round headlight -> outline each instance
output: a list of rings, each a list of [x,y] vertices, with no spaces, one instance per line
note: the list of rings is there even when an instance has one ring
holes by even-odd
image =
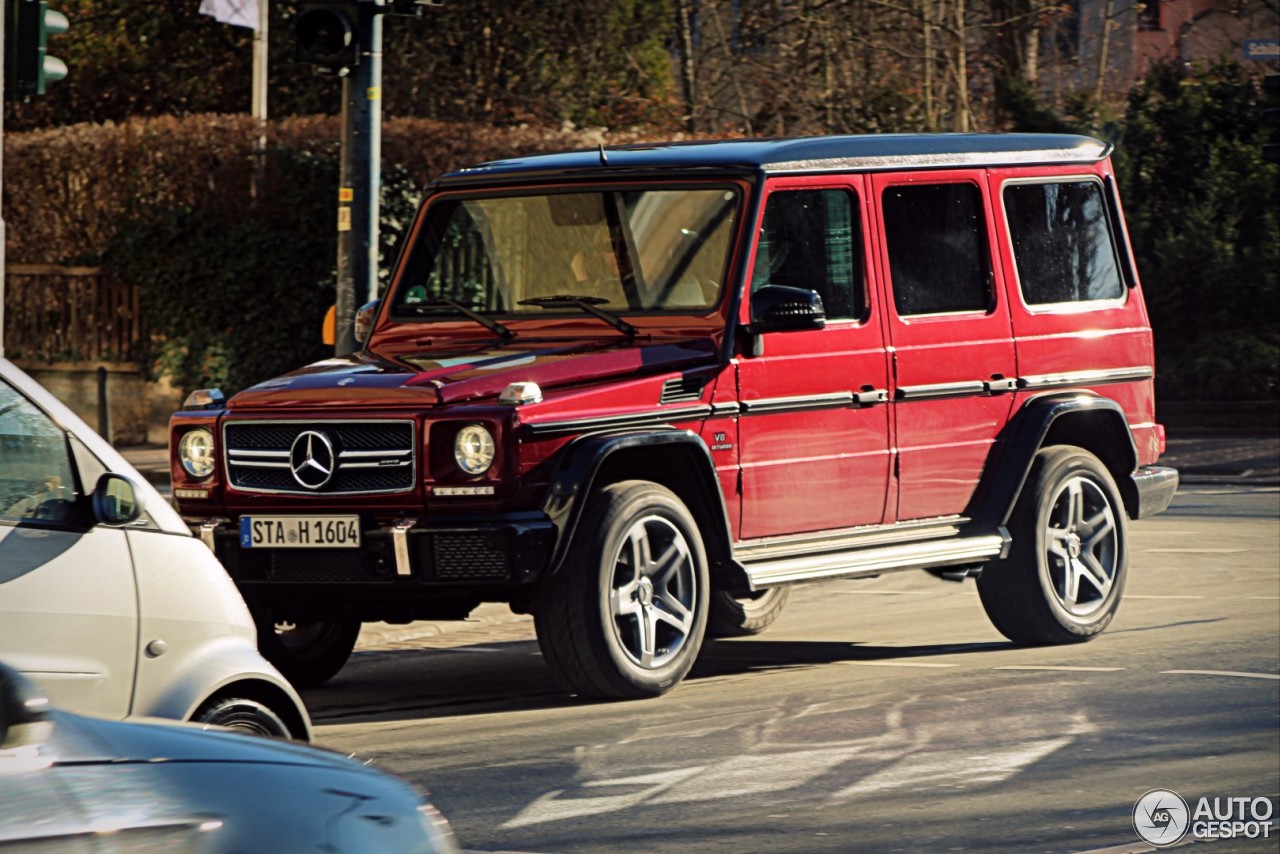
[[[455,442],[455,460],[462,471],[471,475],[480,475],[489,469],[493,462],[495,454],[495,444],[491,434],[483,425],[473,424],[462,428],[457,435]]]
[[[178,455],[183,469],[194,478],[199,479],[207,478],[214,472],[215,466],[213,450],[213,435],[206,429],[195,429],[184,434],[179,442]]]

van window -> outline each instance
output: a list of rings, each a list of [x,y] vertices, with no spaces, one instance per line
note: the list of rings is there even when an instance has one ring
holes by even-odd
[[[1083,180],[1070,182],[1008,184],[1004,189],[1003,198],[1023,298],[1028,305],[1037,305],[1121,298],[1124,292],[1101,186],[1097,182]]]
[[[7,383],[0,381],[0,520],[15,521],[33,520],[62,523],[71,521],[75,505],[75,482],[63,431],[43,413]]]
[[[991,305],[990,270],[981,196],[977,186],[968,182],[932,185],[890,186],[884,192],[882,202],[895,306],[900,316],[949,312],[984,311]]]
[[[847,190],[788,190],[771,193],[767,204],[753,269],[752,290],[768,285],[783,285],[816,291],[822,299],[828,319],[861,318],[864,306],[863,294],[861,225],[855,196]]]

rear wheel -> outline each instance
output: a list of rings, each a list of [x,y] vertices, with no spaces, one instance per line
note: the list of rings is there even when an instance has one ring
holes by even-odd
[[[740,596],[719,588],[711,594],[708,635],[715,638],[756,635],[766,630],[780,615],[789,597],[790,587],[774,587]]]
[[[289,682],[299,689],[319,687],[338,673],[351,656],[362,624],[355,620],[342,620],[296,623],[277,620],[268,609],[253,613],[257,625],[259,650],[266,659],[276,666]]]
[[[199,709],[191,720],[196,723],[229,728],[253,735],[285,739],[291,738],[291,733],[281,717],[267,706],[259,701],[241,697],[221,697],[212,699]]]
[[[1116,615],[1127,576],[1127,520],[1114,480],[1104,465],[1089,452],[1070,446],[1054,446],[1039,451],[1009,523],[1012,543],[1008,558],[988,565],[977,583],[983,606],[996,628],[1012,641],[1031,644],[1057,644],[1089,640],[1105,629]]]
[[[579,533],[560,572],[544,583],[535,611],[536,634],[545,659],[567,688],[585,697],[614,699],[657,696],[673,688],[687,674],[697,656],[706,630],[709,588],[707,562],[696,524],[680,499],[664,487],[645,481],[628,481],[607,486],[593,495],[578,528]]]

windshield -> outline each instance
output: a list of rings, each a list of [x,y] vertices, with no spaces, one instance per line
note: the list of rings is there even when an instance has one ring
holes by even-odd
[[[684,312],[708,310],[718,302],[724,281],[740,193],[735,187],[620,189],[447,199],[433,203],[406,272],[393,298],[392,313],[402,317],[458,316],[459,306],[480,313],[535,314],[567,308],[562,296],[585,299],[611,313],[659,311]]]

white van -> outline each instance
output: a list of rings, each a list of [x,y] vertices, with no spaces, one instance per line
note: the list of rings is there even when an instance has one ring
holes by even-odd
[[[225,570],[152,486],[80,419],[8,360],[0,358],[0,659],[38,683],[56,705],[68,710],[113,718],[160,717],[240,728],[266,735],[310,741],[311,723],[301,699],[275,668],[257,652],[254,622]]]

